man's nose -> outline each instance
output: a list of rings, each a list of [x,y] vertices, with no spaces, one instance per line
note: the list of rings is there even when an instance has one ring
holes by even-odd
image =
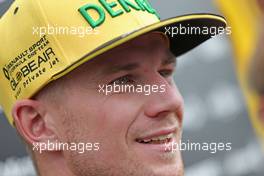
[[[183,99],[176,86],[175,83],[169,83],[163,79],[158,82],[158,84],[156,83],[159,87],[162,86],[165,88],[165,91],[159,91],[156,93],[152,93],[145,104],[144,112],[147,117],[154,118],[164,116],[168,116],[165,114],[170,114],[174,113],[181,120],[182,120],[183,114],[183,105],[184,107]]]

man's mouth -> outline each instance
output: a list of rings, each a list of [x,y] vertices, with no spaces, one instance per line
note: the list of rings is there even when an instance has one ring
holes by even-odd
[[[149,138],[149,137],[141,139],[136,139],[136,142],[143,144],[164,144],[172,142],[174,135],[173,133],[171,133],[167,134],[158,136],[156,136]]]
[[[140,137],[135,139],[135,142],[140,145],[136,145],[142,150],[142,148],[145,152],[143,153],[156,151],[161,152],[170,152],[172,148],[171,149],[172,144],[176,142],[176,139],[177,127],[173,127],[175,128],[167,128],[153,131],[145,133],[145,134]]]

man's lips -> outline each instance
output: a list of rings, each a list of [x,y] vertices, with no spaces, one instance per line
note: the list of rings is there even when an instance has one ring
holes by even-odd
[[[150,132],[149,134],[143,135],[141,136],[143,137],[136,138],[136,140],[135,141],[141,144],[164,144],[172,142],[176,135],[176,127],[172,127],[174,128],[166,128],[159,130],[154,131],[156,132]]]

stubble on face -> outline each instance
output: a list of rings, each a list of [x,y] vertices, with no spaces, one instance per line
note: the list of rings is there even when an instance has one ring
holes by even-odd
[[[107,97],[98,93],[95,88],[99,82],[92,70],[97,70],[100,72],[102,64],[107,65],[107,60],[102,61],[91,61],[91,63],[84,65],[65,78],[66,82],[65,87],[66,87],[63,106],[57,116],[63,116],[64,122],[61,126],[62,141],[69,143],[73,142],[77,143],[100,142],[100,151],[89,151],[82,153],[75,151],[64,151],[64,157],[74,174],[80,176],[171,176],[183,176],[183,166],[181,154],[180,152],[161,154],[155,154],[159,160],[168,162],[173,161],[171,164],[161,165],[156,164],[150,165],[150,163],[137,153],[137,151],[127,145],[126,133],[130,133],[134,126],[134,131],[139,129],[151,131],[139,123],[138,117],[143,118],[142,113],[143,107],[142,103],[144,99],[139,95],[128,96],[124,95],[112,95]],[[163,125],[176,123],[177,120],[176,113],[172,112],[172,116],[165,117],[159,122],[154,123],[153,128],[157,128]],[[144,42],[148,45],[159,42],[164,43],[162,37],[151,34],[149,38],[155,37],[155,41],[144,38],[144,41],[140,40],[130,45],[134,47]],[[130,46],[114,49],[108,54],[101,56],[106,58],[110,57],[115,58],[121,55],[116,56],[114,51],[124,52],[130,49]],[[181,121],[178,128],[177,141],[181,139]],[[148,120],[142,122],[150,127],[151,118],[145,118]],[[174,87],[175,94],[178,93],[176,87]],[[153,53],[153,50],[147,49]],[[154,58],[156,53],[152,54]]]

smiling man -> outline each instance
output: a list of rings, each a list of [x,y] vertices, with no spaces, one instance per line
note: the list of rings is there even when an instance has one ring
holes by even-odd
[[[183,110],[183,99],[179,92],[173,79],[176,63],[176,57],[187,52],[218,33],[222,33],[225,28],[225,20],[219,16],[207,14],[195,14],[173,18],[168,20],[160,21],[157,11],[145,0],[120,0],[116,1],[94,0],[72,0],[68,1],[36,0],[16,0],[0,21],[0,38],[6,44],[0,48],[0,65],[2,72],[0,76],[1,87],[0,100],[7,118],[25,142],[35,164],[38,175],[47,176],[59,175],[72,176],[182,176],[184,171],[183,163],[180,151],[172,152],[170,146],[180,141],[182,132]],[[98,31],[81,37],[72,30],[79,27]],[[40,35],[39,30],[51,25],[55,26],[52,31],[48,30]],[[119,87],[118,91],[114,91],[113,87]],[[190,32],[193,26],[195,33]],[[214,33],[210,35],[211,28]],[[147,89],[149,94],[144,94]],[[119,88],[125,85],[125,89]],[[108,94],[105,93],[107,86]]]

